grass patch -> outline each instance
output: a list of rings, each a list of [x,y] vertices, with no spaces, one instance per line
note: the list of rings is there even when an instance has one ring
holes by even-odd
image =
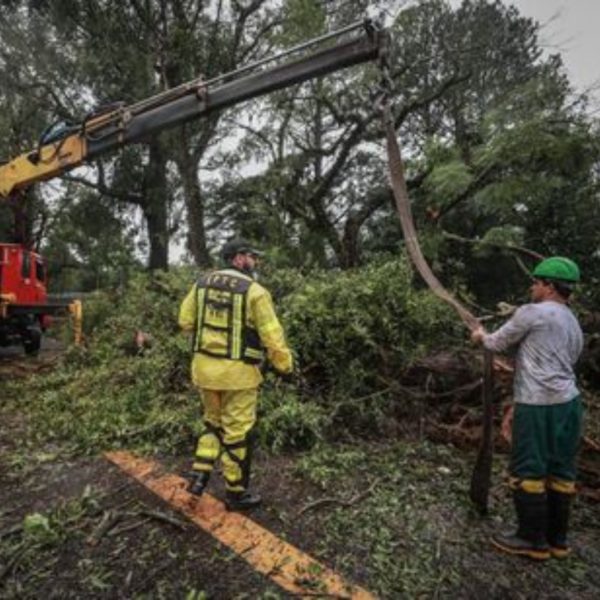
[[[322,488],[324,497],[331,496],[346,500],[359,497],[362,490],[373,490],[353,505],[331,504],[319,514],[307,512],[304,519],[318,519],[321,536],[318,552],[336,568],[364,582],[367,588],[384,598],[444,597],[478,597],[483,594],[510,595],[518,588],[523,597],[538,596],[541,585],[562,597],[568,597],[575,589],[591,598],[598,588],[594,580],[598,557],[591,564],[579,553],[565,561],[551,561],[541,566],[497,554],[488,542],[492,532],[511,528],[514,518],[509,493],[501,483],[505,457],[497,457],[494,468],[494,503],[491,517],[482,519],[475,514],[467,496],[467,487],[474,457],[457,451],[451,447],[428,443],[398,442],[393,444],[379,445],[363,443],[357,446],[323,446],[304,456],[297,464],[297,472]],[[596,514],[595,507],[581,503],[576,508],[575,527],[580,527]]]

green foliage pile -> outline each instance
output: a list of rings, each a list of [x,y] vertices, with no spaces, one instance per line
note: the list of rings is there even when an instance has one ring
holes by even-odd
[[[79,348],[72,346],[54,371],[24,382],[14,381],[9,385],[8,396],[29,418],[30,428],[26,443],[37,449],[41,442],[53,442],[73,453],[92,453],[107,448],[130,447],[171,451],[179,447],[191,447],[199,414],[197,396],[188,383],[189,341],[178,332],[176,316],[179,303],[193,277],[189,272],[180,271],[167,274],[138,275],[126,287],[116,291],[95,293],[84,301],[85,345]],[[150,345],[140,352],[133,341],[137,330],[149,335]]]
[[[284,383],[269,373],[263,390],[258,434],[262,444],[275,450],[311,447],[335,428],[337,438],[345,428],[355,433],[377,430],[378,422],[386,419],[393,404],[385,382],[400,375],[412,361],[446,342],[456,341],[455,320],[446,307],[426,292],[412,288],[413,273],[404,258],[396,258],[353,271],[305,276],[293,271],[273,273],[265,284],[276,291],[278,310],[297,358],[300,377],[296,384]],[[198,394],[189,381],[189,338],[177,329],[177,308],[195,278],[190,269],[170,272],[138,275],[123,289],[92,294],[84,302],[85,346],[70,348],[56,371],[9,386],[9,395],[30,417],[31,428],[27,443],[38,448],[41,441],[54,442],[78,454],[123,446],[168,452],[189,451],[201,426]],[[150,340],[147,346],[139,350],[133,340],[139,330]],[[359,397],[365,394],[373,397],[364,410]]]
[[[282,315],[290,342],[299,355],[301,369],[312,382],[339,395],[366,394],[382,388],[382,382],[398,376],[416,359],[422,357],[433,348],[455,343],[465,336],[451,311],[427,290],[416,290],[413,284],[413,272],[405,258],[377,261],[363,268],[336,273],[326,272],[309,279],[287,298],[283,306]]]

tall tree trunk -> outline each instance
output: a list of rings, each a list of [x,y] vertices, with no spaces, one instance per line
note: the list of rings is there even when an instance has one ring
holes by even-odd
[[[206,243],[206,235],[204,221],[204,205],[197,174],[197,160],[192,156],[183,148],[178,160],[178,165],[184,190],[184,194],[188,218],[188,247],[197,266],[202,267],[207,267],[211,265],[211,260]]]
[[[146,170],[144,186],[145,194],[145,200],[141,207],[148,227],[149,252],[148,269],[153,270],[168,270],[168,245],[169,241],[168,226],[168,197],[169,193],[166,174],[166,156],[159,138],[149,144],[150,156],[148,166]]]
[[[43,206],[36,191],[35,187],[31,186],[26,191],[19,194],[14,199],[10,200],[9,205],[12,210],[12,217],[7,217],[7,221],[12,218],[12,225],[6,228],[11,231],[8,240],[10,242],[22,244],[29,248],[34,248],[38,245],[39,241],[36,237],[34,230],[34,222],[36,214]],[[9,216],[9,210],[5,213]]]
[[[360,253],[359,234],[363,222],[349,214],[344,227],[344,231],[340,247],[341,252],[338,258],[341,269],[349,269],[358,266],[360,262]]]

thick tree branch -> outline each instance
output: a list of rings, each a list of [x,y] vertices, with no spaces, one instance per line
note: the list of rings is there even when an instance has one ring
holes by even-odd
[[[481,245],[508,251],[514,253],[520,254],[536,260],[537,261],[542,260],[544,256],[533,250],[520,246],[508,243],[505,244],[478,239],[472,239],[463,237],[444,230],[441,231],[444,238],[464,244],[475,245]]]
[[[66,174],[62,176],[63,180],[79,184],[96,191],[103,195],[123,202],[135,204],[139,206],[143,204],[144,197],[140,194],[128,192],[116,192],[101,181],[100,179],[95,182],[89,180],[84,177],[71,174]]]
[[[466,189],[450,202],[442,207],[436,214],[434,221],[438,222],[445,216],[460,204],[470,197],[475,192],[487,185],[491,179],[497,167],[498,166],[493,164],[488,166],[482,171],[477,176]]]

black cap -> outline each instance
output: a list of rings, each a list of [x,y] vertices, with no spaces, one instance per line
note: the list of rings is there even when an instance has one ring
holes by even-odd
[[[258,257],[261,257],[261,252],[246,240],[241,238],[235,238],[225,243],[221,251],[222,256],[224,260],[229,261],[233,259],[238,254],[251,254]]]

